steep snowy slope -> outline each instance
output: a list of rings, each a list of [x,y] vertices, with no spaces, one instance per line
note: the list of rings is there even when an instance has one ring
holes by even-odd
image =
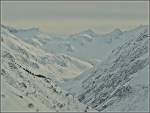
[[[31,74],[34,72],[30,72],[17,65],[17,64],[12,60],[16,58],[14,57],[9,53],[3,54],[2,61],[3,59],[1,74],[1,105],[2,111],[20,111],[18,112],[25,111],[87,111],[85,110],[90,111],[90,108],[89,108],[82,104],[78,102],[78,100],[71,95],[70,95],[62,90],[49,78],[43,75],[39,76]]]
[[[41,72],[39,73],[48,75],[51,74],[52,76],[58,80],[62,80],[62,79],[74,77],[78,75],[85,70],[90,68],[91,66],[92,68],[91,64],[88,63],[64,54],[51,52],[48,51],[48,52],[44,50],[40,47],[35,46],[30,44],[31,43],[26,43],[26,41],[22,40],[23,39],[14,35],[6,29],[2,29],[2,36],[3,40],[2,47],[9,48],[7,47],[11,48],[11,51],[16,57],[17,62],[23,66],[25,68],[32,70],[36,72]],[[33,38],[29,39],[27,40],[29,41]]]
[[[65,78],[67,74],[75,76],[91,66],[90,64],[84,62],[72,57],[60,54],[61,55],[52,54],[50,55],[54,55],[54,58],[48,60],[51,62],[45,62],[40,59],[47,56],[46,52],[41,49],[40,47],[36,47],[16,36],[7,30],[2,28],[1,35],[1,96],[2,100],[1,101],[1,105],[2,111],[17,111],[21,112],[22,111],[88,111],[92,110],[92,109],[80,103],[76,98],[64,91],[59,87],[57,85],[55,80],[57,76],[62,76],[59,78]],[[76,70],[74,72],[69,69]],[[57,71],[61,69],[60,73]],[[47,58],[51,58],[50,56]],[[46,60],[46,58],[43,59]]]
[[[149,88],[148,73],[149,62],[148,53],[148,41],[149,39],[148,28],[144,27],[144,29],[140,29],[140,32],[130,31],[136,33],[133,35],[125,35],[128,40],[126,40],[123,44],[112,51],[109,56],[98,65],[85,72],[75,79],[72,80],[65,84],[63,84],[65,89],[67,90],[71,93],[77,96],[81,102],[99,111],[148,111],[148,105],[149,107],[148,98],[148,86]]]

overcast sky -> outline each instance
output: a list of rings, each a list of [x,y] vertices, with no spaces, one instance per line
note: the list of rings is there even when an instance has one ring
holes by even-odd
[[[48,1],[20,1],[22,2],[16,1],[4,1],[2,3],[2,24],[5,24],[17,27],[40,27],[42,30],[50,32],[55,32],[68,33],[70,34],[74,32],[77,32],[90,28],[100,34],[101,33],[108,32],[116,28],[119,28],[123,30],[133,28],[140,25],[141,24],[148,24],[148,1],[142,1],[144,2],[136,1],[133,2],[129,1],[105,1],[107,2],[102,1],[84,2],[79,1],[73,2],[74,1],[69,2],[65,1],[61,2],[62,1]]]

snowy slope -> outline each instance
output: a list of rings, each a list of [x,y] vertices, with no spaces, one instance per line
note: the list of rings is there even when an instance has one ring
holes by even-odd
[[[69,36],[52,34],[48,34],[41,32],[39,28],[20,29],[7,26],[1,24],[1,45],[2,49],[1,54],[1,81],[2,91],[1,95],[2,99],[1,103],[2,105],[2,111],[77,111],[111,111],[148,111],[148,99],[149,95],[148,92],[149,82],[148,71],[149,67],[148,50],[148,26],[140,26],[134,29],[127,31],[121,31],[120,29],[116,29],[110,33],[103,35],[98,35],[89,29]]]
[[[125,37],[134,37],[145,30],[148,26],[140,26],[132,30],[126,31],[121,31],[120,29],[116,29],[110,33],[109,33],[105,35],[98,35],[91,30],[81,31],[83,32],[73,34],[73,35],[68,36],[68,38],[61,40],[52,40],[46,43],[43,48],[47,50],[49,50],[60,53],[64,53],[87,61],[94,59],[98,59],[102,60],[106,57],[104,56],[108,56],[111,51],[122,44],[126,41],[130,39]]]
[[[4,43],[2,43],[2,47],[10,49],[10,50],[16,57],[17,62],[27,69],[33,70],[42,74],[47,74],[45,75],[52,74],[56,79],[61,80],[67,78],[74,77],[78,75],[85,70],[90,68],[92,67],[91,64],[72,57],[61,53],[49,52],[48,50],[48,52],[44,50],[40,47],[32,45],[33,44],[28,43],[10,32],[6,29],[2,29],[2,38]],[[28,41],[32,40],[32,38],[29,40]]]
[[[2,107],[1,111],[20,111],[18,112],[25,111],[84,111],[88,108],[86,106],[78,102],[78,100],[71,95],[70,95],[59,88],[51,79],[45,78],[41,78],[34,76],[31,74],[25,71],[21,68],[17,66],[14,62],[11,62],[11,59],[2,59],[6,62],[2,64],[1,80],[1,84],[2,90],[1,88],[2,93],[1,95],[2,99],[1,103]],[[10,65],[11,63],[11,67]]]
[[[133,37],[133,35],[128,35],[127,39],[123,44],[112,51],[107,58],[94,67],[89,70],[84,72],[78,77],[77,78],[67,82],[66,83],[61,85],[72,94],[78,96],[79,100],[83,103],[99,111],[148,111],[148,86],[149,88],[148,73],[149,62],[148,53],[148,28],[144,27],[144,28],[140,29],[140,32],[130,31],[135,33]],[[127,36],[127,34],[124,35]]]
[[[1,35],[1,92],[1,99],[2,97],[1,105],[2,111],[20,111],[18,112],[25,111],[95,111],[85,105],[81,104],[77,99],[63,90],[56,84],[57,80],[67,78],[69,77],[65,75],[71,75],[75,77],[76,76],[86,69],[90,68],[91,66],[90,64],[67,55],[61,54],[49,53],[49,59],[47,59],[47,53],[39,47],[30,44],[23,40],[19,37],[13,34],[8,30],[2,28]],[[46,57],[43,59],[49,61],[44,62],[41,57]],[[54,58],[50,57],[53,56]]]
[[[43,32],[38,28],[18,29],[2,25],[4,26],[1,26],[5,29],[6,29],[12,34],[16,36],[21,38],[27,42],[33,45],[41,48],[48,52],[63,53],[77,58],[83,60],[90,61],[93,59],[98,59],[102,60],[106,57],[104,56],[108,56],[111,51],[122,44],[126,41],[129,40],[130,37],[135,37],[146,29],[149,26],[143,25],[142,25],[134,29],[126,31],[122,31],[119,29],[118,28],[109,33],[108,33],[104,35],[100,35],[96,34],[93,30],[89,29],[81,32],[70,35],[69,36],[52,34],[47,34]]]

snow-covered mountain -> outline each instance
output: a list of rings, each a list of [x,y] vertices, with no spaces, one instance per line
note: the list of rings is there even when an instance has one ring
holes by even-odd
[[[149,95],[148,91],[149,85],[148,68],[149,70],[149,62],[148,55],[149,57],[148,44],[149,40],[148,26],[140,26],[134,29],[127,31],[121,31],[120,29],[116,29],[111,32],[104,35],[99,35],[90,29],[67,36],[63,35],[47,34],[43,32],[38,28],[28,28],[24,29],[1,25],[1,85],[2,91],[1,95],[2,99],[1,104],[2,111],[77,111],[87,112],[92,111],[148,111],[149,102],[148,101]]]
[[[68,38],[75,40],[84,40],[89,41],[89,42],[93,40],[93,38],[98,37],[98,36],[93,30],[89,29],[86,30],[78,33],[77,33],[70,35],[70,37]]]
[[[149,58],[148,45],[149,39],[148,28],[144,27],[144,29],[140,27],[140,32],[134,35],[135,36],[129,35],[126,37],[127,41],[126,41],[111,52],[107,58],[89,70],[82,73],[81,75],[74,79],[67,82],[63,87],[67,90],[72,94],[77,96],[81,102],[99,111],[149,111],[149,99],[148,101],[149,95],[149,77],[148,73],[149,65]]]
[[[50,35],[47,34],[41,31],[40,30],[40,29],[36,27],[30,28],[24,28],[26,29],[18,28],[11,27],[9,26],[1,25],[1,28],[3,33],[6,32],[20,38],[24,41],[33,45],[36,46],[40,47],[48,41],[52,40],[51,39]]]
[[[62,53],[57,53],[43,50],[42,47],[33,45],[32,43],[28,43],[22,39],[22,37],[17,36],[13,34],[6,29],[2,29],[2,40],[3,38],[2,48],[5,47],[10,48],[10,52],[14,54],[18,62],[22,64],[24,66],[28,68],[33,69],[38,72],[40,72],[44,74],[49,74],[50,72],[54,74],[55,78],[59,79],[60,78],[62,79],[70,76],[70,77],[78,75],[85,70],[91,67],[91,64],[80,60],[81,59],[74,58],[68,55],[66,55]],[[28,37],[28,41],[32,40],[32,38]],[[44,37],[40,37],[41,39]],[[31,30],[30,32],[32,32]]]
[[[126,41],[131,37],[135,37],[140,33],[144,31],[148,26],[143,26],[145,25],[141,26],[140,26],[135,29],[127,31],[121,31],[120,29],[116,29],[110,33],[108,33],[105,35],[98,35],[91,30],[87,30],[71,35],[64,39],[60,41],[58,40],[52,40],[46,43],[43,48],[44,48],[47,50],[55,51],[55,52],[68,54],[68,55],[76,57],[80,59],[88,61],[94,59],[98,59],[102,60],[106,57],[104,56],[108,56],[111,51],[117,47],[122,44]],[[128,36],[129,38],[127,38]],[[99,51],[101,52],[98,52]]]
[[[81,104],[78,100],[67,92],[63,90],[57,85],[56,81],[66,79],[77,76],[83,71],[91,67],[92,66],[88,63],[64,54],[48,53],[39,47],[26,42],[26,41],[17,35],[15,35],[7,29],[2,27],[1,36],[1,91],[1,95],[2,99],[1,104],[2,111],[20,111],[18,112],[25,111],[84,111],[95,111],[85,105]],[[28,41],[32,40],[32,38],[29,40]]]

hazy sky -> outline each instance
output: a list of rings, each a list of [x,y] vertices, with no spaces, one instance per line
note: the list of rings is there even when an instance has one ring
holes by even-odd
[[[20,1],[22,2],[16,1],[4,1],[2,3],[2,24],[5,24],[17,27],[40,27],[42,30],[50,32],[54,32],[71,33],[77,32],[90,28],[94,30],[96,32],[100,34],[101,33],[108,32],[116,28],[119,28],[124,30],[138,26],[141,24],[148,24],[148,1],[142,1],[144,2],[136,1],[105,1],[107,2],[101,1],[92,1],[86,2],[82,1],[69,1],[71,2],[65,1],[48,1]]]

